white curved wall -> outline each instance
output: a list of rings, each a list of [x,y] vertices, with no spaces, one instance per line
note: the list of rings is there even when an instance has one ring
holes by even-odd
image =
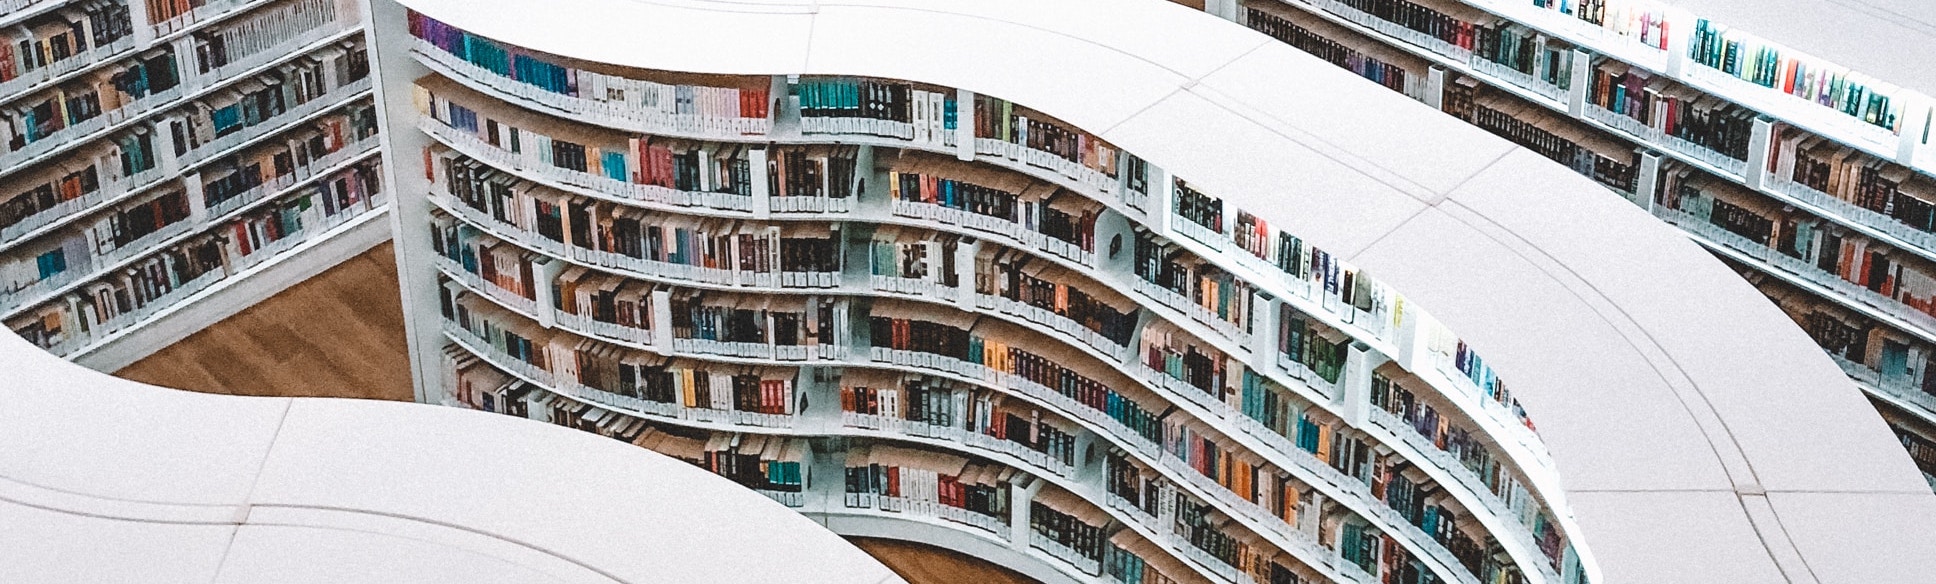
[[[121,380],[62,361],[11,335],[0,335],[0,399],[9,405],[0,409],[0,582],[371,582],[633,583],[738,582],[902,583],[877,561],[810,520],[710,473],[671,458],[568,429],[469,411],[413,404],[313,398],[252,398],[195,394]]]
[[[1704,251],[1585,177],[1240,27],[1158,0],[1073,0],[1065,2],[888,0],[843,3],[557,0],[544,4],[409,0],[406,5],[485,36],[578,59],[657,69],[736,74],[853,74],[923,81],[1006,98],[1064,119],[1372,271],[1470,340],[1512,381],[1556,460],[1566,503],[1602,582],[1912,582],[1919,578],[1917,558],[1936,557],[1936,501],[1871,408],[1828,359],[1778,310]]]

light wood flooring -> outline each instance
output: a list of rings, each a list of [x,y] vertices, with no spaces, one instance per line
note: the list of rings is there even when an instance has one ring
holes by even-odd
[[[156,385],[203,392],[244,395],[348,397],[407,401],[413,398],[396,267],[391,244],[385,243],[116,372],[118,376]]]
[[[854,537],[848,539],[912,584],[1038,584],[1033,579],[973,557],[940,547],[896,540]]]

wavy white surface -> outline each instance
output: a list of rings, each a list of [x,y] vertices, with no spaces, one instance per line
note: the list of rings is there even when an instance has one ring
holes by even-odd
[[[403,4],[482,35],[575,58],[656,69],[739,74],[855,74],[924,81],[1006,98],[1072,122],[1369,270],[1469,339],[1514,385],[1553,453],[1598,583],[1805,582],[1865,584],[1926,581],[1928,560],[1936,554],[1936,500],[1871,407],[1839,370],[1783,313],[1697,245],[1590,180],[1532,153],[1241,27],[1159,0],[869,0],[841,1],[570,0],[526,1],[405,0]]]
[[[805,517],[735,484],[678,460],[575,430],[485,413],[418,404],[314,398],[258,398],[198,394],[134,383],[72,365],[8,333],[0,340],[0,487],[0,582],[346,583],[351,582],[598,583],[785,582],[880,584],[904,582],[877,561]]]

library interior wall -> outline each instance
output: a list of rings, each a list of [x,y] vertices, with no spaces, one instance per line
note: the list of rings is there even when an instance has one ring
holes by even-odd
[[[1152,3],[943,6],[924,2],[830,6],[778,3],[756,7],[702,3],[669,6],[574,0],[544,12],[468,8],[439,0],[414,0],[408,5],[485,36],[574,58],[648,68],[719,73],[865,74],[935,83],[1016,100],[1086,128],[1248,210],[1295,209],[1273,219],[1374,271],[1481,346],[1516,383],[1551,447],[1584,537],[1612,581],[1661,581],[1754,574],[1771,579],[1806,567],[1824,581],[1887,581],[1904,576],[1899,567],[1849,561],[1826,548],[1860,537],[1873,524],[1903,525],[1936,515],[1936,503],[1873,413],[1831,362],[1755,291],[1681,236],[1591,182],[1533,155],[1226,23],[1211,23],[1180,6]],[[1883,544],[1900,548],[1882,557],[1911,557],[1936,549],[1936,542],[1914,535]],[[1347,110],[1373,103],[1392,113],[1374,123],[1347,115],[1313,116],[1299,112]],[[1690,516],[1711,517],[1715,531],[1699,534],[1661,530]],[[1393,139],[1400,129],[1443,136],[1439,143]],[[1274,169],[1248,164],[1259,151],[1283,159]],[[1850,511],[1833,517],[1807,511],[1821,504]],[[1187,47],[1164,41],[1178,34],[1206,40]],[[933,42],[932,30],[952,30],[952,42]],[[1672,289],[1687,297],[1668,301],[1659,291]]]

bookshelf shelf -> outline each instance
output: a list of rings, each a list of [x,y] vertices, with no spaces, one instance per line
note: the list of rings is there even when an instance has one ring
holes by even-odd
[[[96,142],[111,133],[127,129],[136,122],[148,120],[152,114],[184,101],[193,101],[207,97],[239,80],[261,74],[295,54],[305,54],[361,33],[348,23],[336,26],[319,29],[288,39],[283,46],[294,47],[288,51],[264,50],[217,70],[184,79],[178,88],[132,102],[128,107],[103,114],[80,124],[64,128],[65,135],[47,137],[29,144],[24,148],[0,156],[0,178],[19,170],[43,164],[82,145]]]
[[[105,253],[96,255],[90,260],[92,267],[71,268],[73,281],[57,285],[49,284],[52,280],[36,284],[35,288],[46,290],[39,294],[24,294],[17,292],[7,298],[12,304],[0,300],[0,313],[9,318],[16,317],[21,309],[33,307],[50,301],[72,291],[75,286],[97,275],[115,273],[152,251],[169,247],[201,233],[203,229],[224,223],[310,184],[302,181],[282,189],[274,196],[261,197],[254,201],[239,206],[223,215],[199,220],[192,217],[170,225]],[[318,107],[315,111],[302,114],[303,120],[290,121],[290,126],[323,114],[329,110]],[[321,97],[311,103],[341,108],[345,103],[326,103]],[[365,88],[351,93],[353,100],[368,95],[369,89]],[[230,152],[249,146],[247,142],[227,146]],[[259,139],[274,134],[266,132],[253,136],[251,140]],[[344,167],[353,166],[353,162],[344,163]],[[325,173],[312,176],[312,178],[329,175]]]

